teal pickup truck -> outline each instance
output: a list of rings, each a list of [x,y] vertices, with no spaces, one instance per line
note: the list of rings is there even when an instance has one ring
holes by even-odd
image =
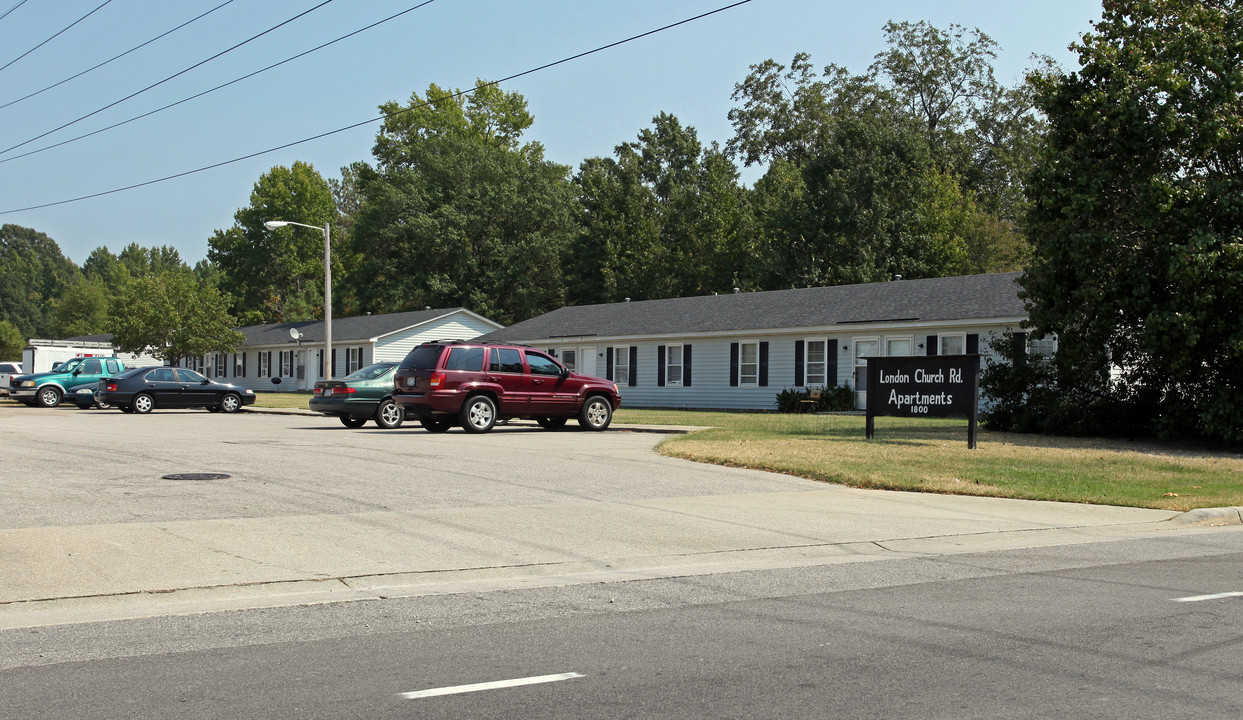
[[[27,375],[13,376],[10,381],[10,397],[24,403],[29,406],[56,407],[64,399],[68,388],[89,383],[96,383],[102,378],[116,375],[126,369],[124,361],[116,357],[82,357],[68,360],[52,371]]]

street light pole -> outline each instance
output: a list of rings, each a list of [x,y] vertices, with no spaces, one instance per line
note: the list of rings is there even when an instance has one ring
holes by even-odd
[[[323,363],[324,371],[323,376],[325,380],[331,380],[333,372],[332,354],[332,300],[331,291],[332,285],[331,274],[330,223],[325,223],[322,228],[315,226],[296,222],[295,221],[268,221],[264,223],[266,229],[271,230],[290,225],[322,230],[324,238],[324,311],[325,345]]]

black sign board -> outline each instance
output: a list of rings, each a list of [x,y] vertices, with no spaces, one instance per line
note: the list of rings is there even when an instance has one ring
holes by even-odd
[[[874,434],[874,416],[919,417],[940,417],[963,416],[969,420],[968,447],[975,450],[978,418],[980,355],[947,355],[938,356],[876,357],[867,359],[866,437],[870,440]]]

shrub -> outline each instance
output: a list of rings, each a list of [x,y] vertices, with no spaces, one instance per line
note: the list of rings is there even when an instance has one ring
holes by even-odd
[[[819,389],[819,395],[814,402],[810,402],[813,389],[805,388],[787,388],[779,392],[776,397],[778,412],[785,413],[803,413],[852,410],[854,406],[854,395],[849,386],[834,386]]]

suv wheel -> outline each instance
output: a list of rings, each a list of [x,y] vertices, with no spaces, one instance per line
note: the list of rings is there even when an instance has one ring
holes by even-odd
[[[466,400],[460,411],[460,420],[463,427],[468,433],[484,433],[490,431],[496,422],[496,405],[487,395],[473,395]]]
[[[604,396],[595,395],[588,398],[580,410],[578,421],[580,426],[586,429],[597,431],[602,431],[609,426],[612,416],[612,406]]]
[[[56,407],[61,401],[62,395],[59,388],[50,385],[39,390],[37,396],[38,404],[43,407],[48,408]]]
[[[377,426],[384,429],[394,429],[400,427],[404,419],[404,409],[398,406],[391,400],[384,400],[377,409],[374,419]]]

